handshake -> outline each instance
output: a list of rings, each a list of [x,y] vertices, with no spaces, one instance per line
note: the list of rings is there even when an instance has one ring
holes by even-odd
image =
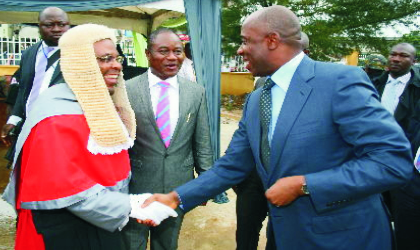
[[[136,219],[140,223],[145,224],[149,226],[156,226],[160,224],[164,220],[171,216],[172,217],[177,217],[178,215],[174,209],[169,206],[162,203],[158,201],[153,201],[151,200],[145,204],[146,199],[150,198],[153,194],[147,193],[143,194],[130,194],[131,212],[129,216]],[[144,203],[146,206],[142,207]]]

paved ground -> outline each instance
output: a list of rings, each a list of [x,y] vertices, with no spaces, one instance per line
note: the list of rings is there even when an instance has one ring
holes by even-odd
[[[228,190],[229,203],[220,205],[212,202],[207,203],[207,206],[197,208],[187,214],[184,221],[179,242],[179,250],[228,250],[236,248],[235,239],[236,222],[235,211],[235,204],[236,196],[232,190]],[[14,211],[8,204],[0,199],[0,250],[12,250],[13,246],[15,227]],[[237,122],[241,115],[241,111],[222,111],[221,126],[221,152],[225,151],[237,126]],[[0,191],[2,191],[7,181],[9,172],[5,169],[4,161],[0,160]],[[264,226],[260,240],[259,250],[263,250],[266,244],[265,233],[265,226]],[[0,155],[4,155],[4,149],[0,149]]]

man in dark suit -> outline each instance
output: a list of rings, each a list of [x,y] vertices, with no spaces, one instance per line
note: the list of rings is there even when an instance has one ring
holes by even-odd
[[[419,147],[417,136],[420,126],[418,126],[419,112],[415,107],[419,105],[420,95],[420,76],[418,71],[413,68],[415,62],[416,50],[411,44],[405,43],[399,43],[391,48],[388,60],[388,65],[389,71],[372,81],[377,89],[383,104],[395,118],[398,123],[412,142],[413,157]],[[417,225],[420,223],[420,191],[420,176],[418,171],[414,171],[414,175],[409,184],[399,189],[384,193],[385,200],[390,208],[394,220],[396,237],[397,248],[406,250],[417,249],[420,247],[420,242],[418,238],[420,231]]]
[[[392,242],[390,222],[380,196],[380,192],[398,187],[406,183],[412,176],[412,159],[408,140],[389,112],[382,107],[377,94],[367,75],[360,68],[331,63],[318,62],[311,59],[301,51],[299,18],[284,6],[272,6],[255,12],[246,19],[241,30],[242,44],[238,51],[247,63],[247,69],[255,76],[269,76],[264,87],[252,92],[245,105],[242,118],[225,155],[216,162],[215,166],[196,179],[167,194],[158,194],[147,200],[145,206],[155,199],[173,207],[181,206],[186,212],[201,202],[243,180],[249,172],[256,168],[264,186],[270,212],[268,240],[274,239],[276,247],[283,250],[294,249],[391,249]]]
[[[39,32],[42,40],[28,48],[22,55],[19,71],[21,72],[19,84],[19,90],[16,101],[11,116],[7,122],[2,128],[1,137],[3,141],[6,145],[10,145],[10,140],[9,133],[20,121],[25,120],[26,114],[33,103],[37,98],[55,79],[59,78],[60,72],[58,61],[60,54],[58,48],[58,39],[70,28],[69,19],[66,12],[59,8],[55,7],[49,7],[40,12],[39,17]]]
[[[420,82],[415,70],[413,68],[415,61],[416,49],[411,44],[405,43],[401,43],[392,47],[388,59],[388,71],[372,81],[380,96],[382,104],[393,114],[396,120],[403,130],[407,132],[410,119],[414,112],[417,102],[420,98]]]
[[[213,153],[211,148],[205,91],[203,86],[189,81],[177,75],[184,59],[184,55],[182,43],[178,36],[170,29],[160,29],[155,31],[149,36],[146,54],[150,67],[147,72],[128,81],[127,87],[129,99],[135,113],[137,122],[136,139],[130,153],[132,172],[132,177],[128,191],[133,194],[167,192],[185,183],[194,178],[194,169],[199,175],[213,165]],[[178,217],[164,221],[161,225],[152,228],[139,224],[132,219],[124,229],[126,248],[134,250],[146,249],[148,237],[150,232],[151,249],[177,249],[179,234],[183,218],[183,210],[177,209]]]

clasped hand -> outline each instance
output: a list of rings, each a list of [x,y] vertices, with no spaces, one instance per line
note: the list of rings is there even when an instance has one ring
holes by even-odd
[[[159,204],[166,207],[165,211],[153,211],[159,214],[160,212],[162,216],[165,215],[165,219],[169,217],[169,216],[176,217],[176,216],[171,215],[167,216],[166,217],[165,212],[169,212],[171,210],[176,214],[175,210],[178,206],[180,202],[179,201],[178,196],[176,192],[173,191],[167,194],[153,194],[155,195],[147,194],[142,202],[141,208],[144,209],[148,209],[148,211],[152,210],[156,210],[155,209],[153,204]],[[155,223],[155,221],[148,219],[138,219],[137,221],[148,226],[156,226],[159,225]]]
[[[132,210],[131,209],[130,217],[137,219],[138,222],[149,226],[158,226],[161,222],[169,217],[177,217],[178,215],[174,209],[160,202],[156,201],[148,202],[146,206],[143,206],[147,198],[153,195],[149,193],[144,194],[134,195],[132,193],[130,196],[130,202]]]

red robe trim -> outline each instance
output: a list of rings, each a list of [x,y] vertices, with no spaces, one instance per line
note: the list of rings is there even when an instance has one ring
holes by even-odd
[[[23,181],[20,187],[20,201],[16,207],[20,208],[20,202],[29,202],[54,200],[74,195],[84,191],[92,187],[97,184],[108,187],[114,186],[119,182],[128,178],[130,171],[130,166],[128,153],[125,149],[121,153],[110,155],[94,155],[87,150],[88,139],[90,131],[84,115],[60,115],[45,119],[32,128],[31,132],[24,144],[22,151],[21,168],[21,176]]]
[[[16,240],[16,249],[44,249],[42,238],[36,231],[30,210],[22,209],[22,202],[36,202],[49,201],[72,196],[87,190],[98,184],[107,187],[111,187],[128,178],[130,173],[129,153],[125,150],[117,154],[109,155],[92,154],[87,149],[88,140],[90,131],[84,115],[60,115],[47,118],[38,123],[31,131],[24,144],[21,154],[20,174],[18,184],[17,202],[16,207],[19,219]]]

